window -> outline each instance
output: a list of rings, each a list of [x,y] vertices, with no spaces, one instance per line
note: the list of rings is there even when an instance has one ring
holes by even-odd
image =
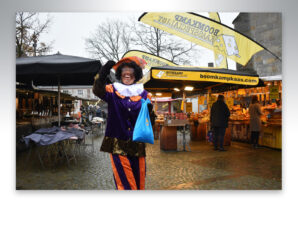
[[[69,94],[69,91],[68,90],[64,90],[61,92],[68,94]]]
[[[83,90],[78,90],[78,95],[83,95]]]

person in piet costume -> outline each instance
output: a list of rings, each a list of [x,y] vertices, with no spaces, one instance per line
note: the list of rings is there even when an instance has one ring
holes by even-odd
[[[132,138],[135,124],[142,105],[141,99],[151,99],[151,95],[145,90],[142,84],[137,83],[143,76],[142,68],[147,64],[143,59],[136,57],[122,58],[117,64],[113,61],[108,61],[101,69],[98,76],[96,76],[93,86],[93,93],[104,101],[108,103],[108,115],[105,136],[101,146],[100,151],[107,152],[110,156],[115,183],[118,190],[141,190],[145,189],[145,173],[146,169],[145,160],[146,152],[145,147],[145,143],[132,141]],[[112,68],[116,71],[115,76],[120,82],[110,83],[108,76]],[[154,122],[155,115],[152,109],[152,105],[148,103],[148,107],[152,125]]]

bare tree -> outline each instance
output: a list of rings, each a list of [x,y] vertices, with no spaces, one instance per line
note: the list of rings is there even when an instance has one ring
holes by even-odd
[[[139,26],[134,22],[132,22],[131,32],[135,35],[132,39],[134,45],[138,46],[143,47],[143,50],[148,52],[157,56],[158,56],[162,55],[160,54],[165,51],[165,46],[163,45],[165,42],[166,37],[166,33],[154,27],[147,26],[143,24],[139,25]]]
[[[131,35],[128,29],[128,25],[125,23],[118,20],[107,20],[106,23],[99,25],[95,33],[90,36],[92,37],[85,39],[86,48],[94,57],[98,58],[103,62],[108,60],[112,60],[119,61],[124,53],[130,50],[131,42]]]
[[[170,43],[172,44],[168,46],[167,50],[167,54],[165,54],[165,56],[169,56],[168,59],[175,63],[178,63],[184,65],[191,65],[194,60],[193,61],[194,56],[197,58],[199,57],[199,52],[194,48],[197,46],[190,42],[189,43],[188,45],[181,42],[175,41],[177,42]],[[195,55],[192,54],[195,53],[197,54]],[[171,45],[174,44],[176,45]]]
[[[51,20],[48,16],[45,21],[46,22],[41,22],[38,16],[38,13],[24,12],[17,12],[16,15],[16,57],[30,56],[43,55],[51,51],[53,41],[49,44],[39,41],[40,36],[42,33],[46,33],[50,25]]]
[[[166,58],[178,64],[191,64],[193,60],[191,60],[193,52],[197,52],[198,57],[198,51],[194,48],[197,46],[190,42],[184,40],[166,32],[150,26],[140,23],[136,23],[135,21],[131,20],[132,29],[131,30],[134,35],[132,40],[134,45],[141,47],[143,47],[143,50],[148,52],[157,56]]]
[[[137,49],[145,51],[160,57],[166,58],[178,64],[192,64],[192,53],[196,52],[195,45],[191,43],[159,29],[140,23],[136,23],[135,19],[131,18],[130,22],[126,23],[116,20],[108,20],[100,25],[98,27],[95,33],[85,40],[87,50],[95,58],[97,58],[104,62],[111,60],[119,61],[123,55],[125,53],[131,49]],[[196,55],[198,58],[198,51]]]

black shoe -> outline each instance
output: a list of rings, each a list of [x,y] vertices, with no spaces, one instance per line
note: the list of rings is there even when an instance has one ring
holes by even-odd
[[[213,150],[218,151],[216,150],[220,150],[216,147],[214,147]]]
[[[228,151],[226,149],[222,148],[220,148],[219,151]]]

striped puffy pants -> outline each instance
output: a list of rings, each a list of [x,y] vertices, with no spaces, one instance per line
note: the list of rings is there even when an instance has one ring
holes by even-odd
[[[138,157],[124,156],[117,154],[110,154],[110,157],[112,166],[113,174],[117,190],[144,190],[145,188],[145,171],[146,173],[145,157]]]

